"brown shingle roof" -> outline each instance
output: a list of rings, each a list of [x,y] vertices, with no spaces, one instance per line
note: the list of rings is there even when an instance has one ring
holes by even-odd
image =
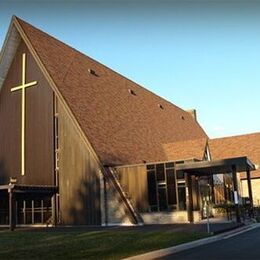
[[[219,159],[223,159],[233,157],[247,156],[254,164],[260,164],[260,133],[255,133],[251,134],[221,138],[213,139],[209,141],[209,145],[212,159],[216,160]],[[260,177],[260,170],[252,172],[252,177]],[[242,177],[246,177],[243,174]]]
[[[122,76],[96,61],[90,58],[52,37],[21,20],[16,18],[46,69],[52,78],[78,122],[103,164],[117,165],[141,163],[144,160],[148,162],[163,161],[168,160],[162,144],[202,138],[207,138],[206,134],[200,126],[188,113],[176,106],[154,94],[128,79]],[[96,74],[89,73],[89,69],[93,70]],[[129,88],[133,93],[129,93]]]
[[[206,147],[207,141],[206,137],[201,139],[197,139],[184,141],[171,143],[167,144],[164,144],[165,153],[167,154],[168,158],[168,160],[173,161],[177,161],[191,159],[197,159],[201,160],[204,159],[204,155]]]

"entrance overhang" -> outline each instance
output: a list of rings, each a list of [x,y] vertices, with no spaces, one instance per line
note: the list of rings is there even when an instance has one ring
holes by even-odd
[[[55,197],[57,192],[58,194],[58,188],[57,186],[37,185],[23,185],[10,183],[6,185],[0,185],[0,191],[5,192],[8,194],[9,200],[9,227],[12,232],[15,228],[17,220],[16,219],[16,206],[15,199],[20,196],[24,196],[28,197],[33,196],[51,196],[52,212],[52,221],[55,227],[56,223],[56,206]]]
[[[5,190],[9,192],[11,191],[14,193],[33,194],[37,193],[38,194],[48,194],[52,195],[57,193],[58,192],[58,188],[57,186],[39,185],[26,185],[12,184],[8,184],[6,185],[0,185],[0,190]]]
[[[237,157],[235,158],[231,158],[220,160],[208,161],[188,162],[180,164],[176,164],[176,171],[183,171],[191,174],[203,176],[204,175],[210,175],[224,173],[231,173],[233,168],[235,167],[237,172],[244,172],[251,171],[255,170],[255,165],[246,157]]]
[[[247,172],[248,188],[249,196],[250,200],[251,208],[253,208],[253,201],[250,174],[251,171],[255,170],[255,165],[246,157],[237,157],[235,158],[230,158],[221,160],[209,161],[188,162],[180,164],[176,164],[175,169],[177,171],[181,171],[185,173],[185,177],[188,189],[188,204],[187,208],[188,218],[190,222],[193,222],[192,187],[191,180],[192,176],[212,176],[215,174],[225,174],[230,173],[232,174],[233,186],[234,198],[237,222],[239,223],[241,222],[239,206],[238,197],[238,193],[237,172]]]

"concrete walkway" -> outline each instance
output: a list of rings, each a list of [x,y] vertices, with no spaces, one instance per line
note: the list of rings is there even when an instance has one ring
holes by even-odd
[[[156,224],[136,225],[132,225],[126,226],[128,225],[100,226],[91,226],[87,225],[87,226],[82,225],[78,226],[59,226],[55,227],[49,226],[50,227],[42,226],[29,226],[17,227],[14,231],[30,231],[30,232],[34,231],[39,232],[39,231],[48,232],[83,232],[102,231],[125,232],[123,231],[146,232],[153,232],[162,231],[179,232],[192,233],[196,232],[201,233],[207,233],[207,218],[198,222],[192,224],[190,223],[168,224]],[[225,218],[209,218],[210,225],[209,223],[210,229],[210,233],[215,234],[221,233],[227,231],[240,227],[248,223],[247,221],[243,224],[239,224],[234,221],[229,221]],[[0,229],[8,229],[8,226],[4,228],[0,226]]]
[[[202,233],[207,233],[207,224],[203,222],[202,223],[190,224],[169,224],[153,225],[131,226],[72,226],[68,226],[46,227],[35,227],[31,226],[23,227],[16,227],[15,232],[23,231],[34,232],[82,232],[101,231],[105,231],[122,232],[126,231],[143,232],[151,232],[166,231],[191,233],[195,232]],[[240,227],[242,225],[232,222],[224,222],[226,223],[218,222],[210,222],[210,231],[215,234]]]

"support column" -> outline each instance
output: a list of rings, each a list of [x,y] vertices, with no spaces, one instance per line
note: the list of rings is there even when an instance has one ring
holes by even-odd
[[[237,175],[236,166],[233,165],[232,168],[232,175],[234,190],[234,197],[235,205],[236,217],[237,223],[241,223],[240,212],[239,208],[238,193]]]
[[[211,194],[212,203],[215,204],[216,203],[215,192],[214,182],[214,178],[213,174],[210,178],[211,192],[210,196]]]
[[[43,225],[44,221],[44,207],[43,200],[41,200],[41,222]]]
[[[177,176],[176,165],[174,162],[174,175],[175,183],[176,197],[177,209],[176,207],[177,211],[181,210],[179,208],[179,201],[178,186],[178,181]]]
[[[8,189],[9,197],[9,225],[10,231],[14,231],[16,225],[15,220],[16,219],[15,212],[15,206],[14,193],[12,188],[10,188]]]
[[[193,209],[193,205],[192,188],[192,182],[191,175],[187,173],[185,173],[186,190],[186,202],[187,212],[188,220],[191,224],[192,223],[194,222]]]
[[[108,196],[107,189],[108,181],[107,183],[105,176],[104,178],[104,198],[105,214],[105,223],[107,226],[109,221],[108,206]]]
[[[31,212],[32,224],[34,224],[34,218],[35,214],[33,213],[35,213],[34,208],[34,200],[32,200],[31,203]]]
[[[57,226],[57,222],[56,207],[56,195],[54,194],[51,199],[52,211],[52,224],[53,226]]]
[[[23,200],[23,224],[26,224],[26,202],[27,201]]]
[[[101,224],[102,226],[106,226],[108,222],[107,215],[106,197],[106,185],[105,176],[104,176],[102,171],[100,169],[99,171],[100,189],[100,204],[101,220]]]
[[[248,193],[250,201],[250,213],[249,211],[250,217],[254,217],[253,208],[253,200],[252,189],[251,180],[250,171],[251,170],[247,169],[247,179],[248,189]]]

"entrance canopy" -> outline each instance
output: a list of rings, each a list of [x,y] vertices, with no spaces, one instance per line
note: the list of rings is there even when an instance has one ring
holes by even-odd
[[[188,162],[181,164],[176,164],[176,171],[185,171],[185,172],[197,175],[210,175],[224,173],[231,173],[233,168],[235,167],[237,173],[238,172],[244,172],[251,171],[255,170],[255,165],[246,157],[237,157],[235,158],[231,158],[220,160],[210,161]]]
[[[58,191],[58,186],[38,185],[26,185],[11,183],[6,185],[0,185],[0,192],[4,192],[8,194],[9,200],[8,211],[8,215],[10,230],[13,231],[17,223],[17,218],[18,220],[17,214],[18,214],[17,210],[17,206],[20,199],[26,197],[27,199],[30,197],[32,198],[31,205],[31,217],[32,224],[34,224],[35,218],[35,206],[34,202],[35,198],[40,197],[48,197],[51,199],[52,217],[52,221],[55,226],[56,222],[55,201],[55,195]],[[26,202],[27,201],[23,200],[23,214],[24,224],[27,224],[26,219],[27,218],[26,211]],[[43,223],[44,216],[43,205],[43,200],[41,200],[41,212],[40,210],[41,216],[41,222]]]
[[[211,161],[188,162],[180,164],[176,164],[176,171],[181,171],[185,172],[185,176],[189,192],[188,193],[188,204],[187,208],[188,214],[188,218],[190,222],[193,222],[193,206],[192,187],[192,183],[191,181],[192,175],[196,176],[211,176],[215,174],[221,174],[232,173],[233,189],[234,195],[234,199],[236,214],[237,223],[241,222],[239,206],[238,193],[238,185],[236,176],[238,172],[247,172],[248,190],[250,200],[251,208],[253,208],[253,203],[252,190],[250,176],[250,171],[255,170],[254,164],[246,157],[238,157],[236,158],[230,158],[221,160]]]

